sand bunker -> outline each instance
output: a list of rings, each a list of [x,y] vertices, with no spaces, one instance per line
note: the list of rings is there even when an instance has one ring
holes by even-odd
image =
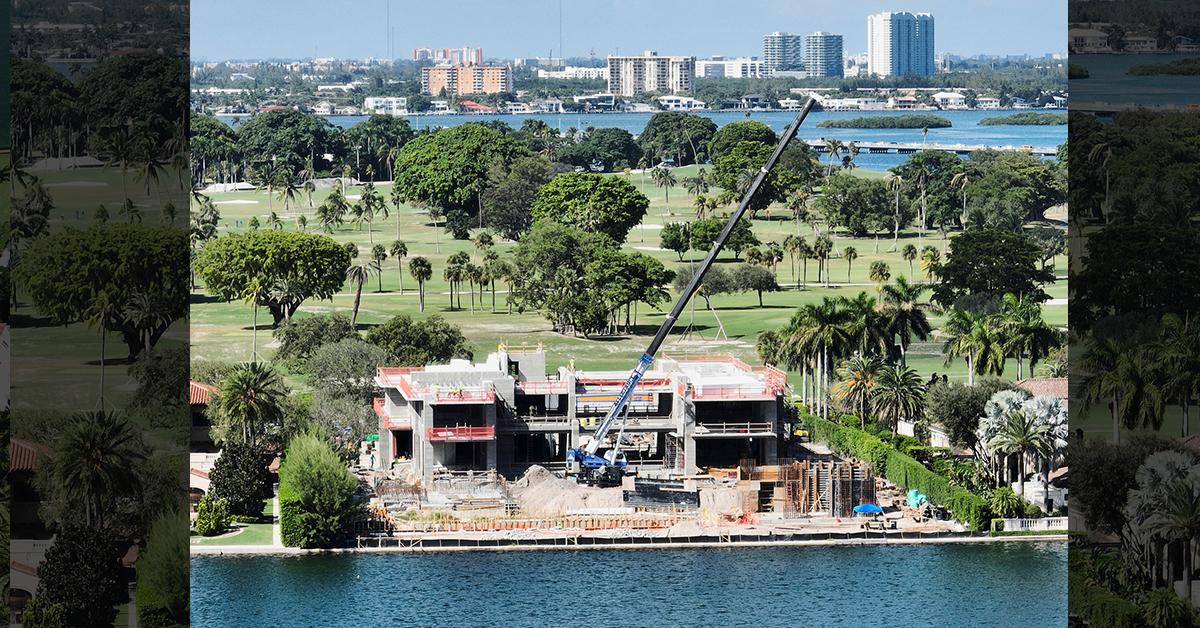
[[[543,467],[534,465],[521,478],[509,485],[510,492],[520,505],[521,509],[528,514],[550,516],[566,514],[584,509],[619,508],[623,506],[623,496],[621,487],[605,488],[597,488],[581,485],[572,480],[558,477]]]
[[[224,200],[222,201],[215,201],[214,204],[217,205],[238,205],[255,204],[259,204],[260,202],[256,200]]]

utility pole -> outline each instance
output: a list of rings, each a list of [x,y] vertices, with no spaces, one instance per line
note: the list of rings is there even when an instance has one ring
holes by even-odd
[[[562,0],[559,0],[559,44],[560,68],[565,68],[565,56],[563,46],[563,4]]]

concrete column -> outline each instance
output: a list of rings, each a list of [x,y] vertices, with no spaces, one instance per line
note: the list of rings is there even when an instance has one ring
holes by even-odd
[[[433,425],[433,406],[428,403],[423,403],[420,414],[415,414],[417,420],[414,425],[414,472],[420,475],[427,485],[432,484],[435,459],[433,443],[428,439],[428,432],[427,428]]]
[[[498,465],[498,437],[486,442],[486,468],[489,470],[496,470]],[[497,426],[497,411],[495,403],[484,407],[484,413],[485,425],[492,427],[494,431]],[[511,459],[511,450],[508,455]]]

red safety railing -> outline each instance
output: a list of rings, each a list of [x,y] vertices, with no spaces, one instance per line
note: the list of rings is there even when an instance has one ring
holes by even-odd
[[[767,385],[756,385],[752,386],[714,386],[696,387],[693,391],[693,399],[702,401],[717,400],[739,400],[770,399],[775,397],[777,392]]]
[[[463,426],[461,427],[432,427],[427,429],[427,436],[430,441],[482,441],[495,439],[495,428],[491,426]]]
[[[428,403],[480,403],[495,402],[495,390],[490,383],[483,388],[460,388],[456,387],[442,388],[422,388],[416,390]]]

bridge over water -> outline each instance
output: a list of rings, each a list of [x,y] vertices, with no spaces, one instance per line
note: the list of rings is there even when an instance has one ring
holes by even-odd
[[[973,152],[981,150],[992,150],[1018,152],[1024,152],[1043,157],[1057,155],[1057,147],[1007,146],[974,145],[962,144],[918,143],[878,142],[869,142],[855,141],[856,146],[863,152],[871,154],[885,154],[889,153],[904,154],[910,154],[925,150],[939,150],[953,153],[959,155],[968,155]],[[824,139],[817,140],[805,140],[807,144],[819,153],[827,153],[828,149]],[[850,142],[843,142],[844,146]]]

